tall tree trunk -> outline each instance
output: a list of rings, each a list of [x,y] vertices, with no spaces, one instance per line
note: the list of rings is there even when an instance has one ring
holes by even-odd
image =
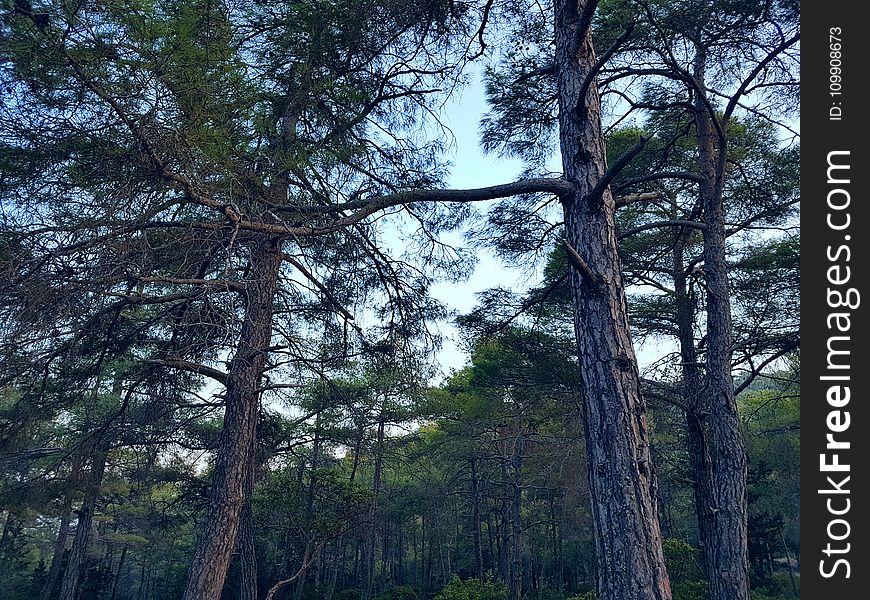
[[[16,548],[16,542],[21,536],[24,526],[23,511],[21,507],[15,507],[7,510],[6,519],[0,537],[0,581],[11,581],[15,576],[15,571],[21,558],[20,553],[20,548]]]
[[[476,577],[483,582],[484,576],[481,529],[480,502],[479,482],[477,467],[478,460],[476,456],[472,455],[470,459],[471,490],[472,496],[472,516],[474,559],[475,571]]]
[[[59,528],[53,551],[51,564],[41,591],[42,600],[49,600],[54,597],[55,589],[62,567],[65,549],[70,527],[70,519],[72,511],[72,501],[71,494],[67,492],[61,512]]]
[[[62,583],[61,589],[60,600],[75,600],[78,594],[79,583],[84,569],[93,521],[93,514],[98,500],[106,463],[106,449],[100,448],[94,452],[86,490],[78,515],[75,535],[69,559]]]
[[[795,598],[799,598],[799,592],[794,575],[794,571],[791,554],[787,543],[785,539],[784,534],[781,529],[780,534],[780,539],[782,543],[787,563],[786,563],[793,595]]]
[[[136,597],[137,600],[143,600],[145,591],[146,579],[146,567],[147,557],[143,554],[140,573],[138,589]]]
[[[491,518],[491,515],[487,515],[486,521],[490,567],[494,575],[497,576],[499,571],[498,564],[498,552],[493,533],[493,526]]]
[[[404,584],[404,552],[405,554],[403,520],[400,518],[397,529],[396,567],[395,572],[395,583],[400,586]]]
[[[379,418],[378,424],[372,489],[373,494],[369,512],[369,525],[365,549],[366,585],[363,596],[364,600],[371,600],[373,592],[375,573],[375,549],[378,530],[377,525],[379,506],[379,497],[381,481],[385,427],[385,416],[382,408]]]
[[[325,600],[332,600],[336,587],[338,579],[339,571],[343,567],[344,559],[344,538],[342,534],[336,542],[334,551],[335,555],[325,598]]]
[[[272,333],[272,307],[281,261],[280,250],[272,241],[260,239],[253,245],[251,259],[251,279],[248,283],[245,316],[236,353],[230,364],[226,390],[226,407],[223,428],[215,461],[210,508],[188,575],[184,600],[219,600],[240,526],[241,515],[247,499],[245,482],[252,464],[259,399],[258,387],[265,366]]]
[[[614,223],[615,203],[608,185],[599,186],[606,171],[605,148],[600,119],[600,101],[592,70],[596,61],[587,19],[581,17],[591,0],[558,0],[556,4],[555,32],[561,151],[565,178],[576,186],[576,192],[563,198],[567,239],[572,265],[570,283],[573,293],[574,317],[583,391],[583,407],[589,479],[596,549],[599,597],[603,600],[668,600],[671,596],[656,511],[653,476],[639,372],[631,340]]]
[[[310,474],[309,483],[306,495],[306,503],[305,522],[311,522],[313,518],[314,499],[317,485],[317,478],[316,469],[318,468],[321,445],[320,429],[321,413],[318,413],[315,418],[314,435],[312,446]],[[304,569],[301,573],[297,583],[295,596],[296,600],[301,600],[307,578],[308,569]],[[304,476],[304,462],[303,467],[300,471],[300,485]]]
[[[118,586],[128,549],[126,545],[122,548],[117,567],[113,579],[111,591],[109,598],[109,600],[115,600],[117,594]]]
[[[507,527],[509,520],[507,516],[508,507],[504,497],[501,499],[499,512],[496,518],[496,538],[498,562],[498,568],[496,574],[497,579],[506,584],[510,581],[510,569],[508,557],[508,546],[507,542],[509,534]],[[505,460],[502,460],[500,468],[502,481],[508,481],[507,471]]]
[[[714,496],[710,505],[714,514],[712,521],[715,541],[708,568],[711,600],[749,600],[749,575],[746,490],[747,462],[733,386],[731,358],[731,318],[726,245],[725,213],[723,199],[724,182],[727,153],[726,139],[716,128],[717,115],[711,114],[705,101],[706,54],[702,48],[697,48],[693,76],[698,87],[694,102],[699,168],[703,180],[698,184],[705,225],[703,257],[706,281],[707,343],[706,380],[714,478]],[[728,123],[720,123],[721,132]]]
[[[360,586],[360,570],[361,548],[362,541],[359,539],[357,539],[354,548],[354,562],[353,575],[354,587],[358,589]]]
[[[555,490],[551,492],[549,499],[549,514],[551,522],[551,527],[550,531],[551,535],[552,552],[553,562],[553,570],[551,574],[551,580],[555,590],[562,590],[561,540],[560,529],[555,507]]]
[[[420,585],[421,593],[421,599],[426,600],[429,588],[428,584],[427,569],[427,548],[426,537],[427,533],[426,524],[426,512],[424,507],[421,517],[421,531],[420,554],[420,567],[421,581]]]
[[[512,471],[511,481],[512,487],[512,496],[510,512],[510,540],[508,545],[509,553],[509,597],[513,600],[522,600],[523,578],[522,527],[521,517],[522,501],[522,465],[525,442],[523,430],[522,417],[518,417],[511,461]]]
[[[689,231],[683,230],[677,232],[677,237],[673,252],[673,273],[675,296],[675,311],[681,357],[682,395],[687,431],[686,444],[693,481],[693,494],[701,547],[702,565],[706,578],[710,577],[709,570],[715,545],[713,521],[714,511],[711,503],[714,493],[712,462],[703,425],[704,396],[703,379],[695,345],[694,322],[696,307],[685,270],[685,244]]]

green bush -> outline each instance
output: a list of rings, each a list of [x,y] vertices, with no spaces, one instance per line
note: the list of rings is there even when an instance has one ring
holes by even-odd
[[[375,600],[419,600],[419,596],[414,588],[410,586],[397,586],[386,590],[375,596]]]
[[[689,581],[676,581],[672,582],[672,596],[673,600],[707,600],[707,582],[699,580],[693,580]]]
[[[508,596],[508,590],[506,586],[499,582],[484,582],[477,579],[460,580],[458,576],[454,575],[449,583],[440,591],[434,600],[507,600]]]
[[[363,595],[362,591],[357,589],[352,588],[348,588],[340,591],[334,594],[333,599],[336,600],[361,600]]]
[[[764,584],[750,590],[750,594],[751,600],[794,600],[796,597],[787,573],[777,573]],[[799,594],[799,578],[796,574],[796,585]]]
[[[703,575],[698,566],[697,548],[681,540],[673,539],[666,539],[662,542],[669,576],[671,581],[673,600],[707,600],[707,584],[703,579]]]
[[[593,591],[589,591],[584,593],[567,598],[566,600],[597,600],[597,594]]]

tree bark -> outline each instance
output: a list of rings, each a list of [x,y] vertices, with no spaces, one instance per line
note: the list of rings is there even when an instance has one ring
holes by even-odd
[[[472,518],[474,557],[475,572],[476,576],[480,581],[484,581],[483,555],[482,550],[480,503],[479,482],[477,468],[478,458],[473,455],[469,459],[470,465],[472,504]]]
[[[365,552],[366,585],[363,596],[364,600],[371,600],[373,592],[375,575],[375,549],[378,530],[377,525],[379,506],[379,497],[381,482],[384,438],[385,434],[385,416],[382,408],[378,423],[372,490],[373,494],[369,512],[369,521]]]
[[[318,413],[315,418],[314,435],[312,444],[311,463],[311,474],[309,479],[309,483],[306,495],[306,504],[305,521],[310,523],[313,518],[314,499],[317,483],[317,475],[316,471],[318,467],[321,444],[320,429],[321,413]],[[308,569],[302,570],[297,581],[295,596],[296,600],[301,600],[307,578]],[[300,485],[302,484],[304,476],[304,462],[300,472]]]
[[[565,178],[576,186],[574,193],[562,196],[569,253],[573,258],[570,280],[573,295],[574,319],[583,388],[583,410],[597,561],[599,597],[603,600],[666,600],[672,597],[664,560],[661,535],[656,511],[652,469],[639,373],[630,335],[614,222],[615,201],[604,179],[606,168],[604,140],[600,119],[600,100],[592,71],[596,61],[587,20],[581,17],[590,0],[558,0],[555,13],[556,73],[559,102],[560,142]]]
[[[265,366],[272,333],[272,307],[281,261],[280,249],[271,240],[259,239],[252,248],[251,261],[252,276],[247,286],[245,316],[236,353],[230,364],[227,380],[224,425],[215,461],[210,509],[188,575],[184,600],[219,600],[240,526],[241,515],[247,499],[245,482],[252,464],[259,399],[258,387]]]
[[[692,475],[693,495],[701,548],[702,566],[705,576],[709,579],[709,567],[713,559],[711,553],[715,546],[712,504],[714,493],[712,462],[703,425],[703,407],[704,383],[695,343],[694,324],[696,306],[685,269],[685,247],[687,230],[678,230],[673,252],[673,273],[675,296],[675,312],[681,358],[681,393],[687,430],[686,445]]]
[[[421,593],[421,598],[426,599],[429,588],[427,573],[427,547],[426,538],[427,534],[426,523],[426,511],[424,507],[421,517],[421,531],[420,554],[420,569],[421,581],[420,585]]]
[[[16,564],[20,559],[18,549],[15,548],[16,540],[21,536],[24,525],[23,511],[21,507],[8,508],[6,517],[0,538],[0,577],[3,580],[12,580],[15,575],[14,569]]]
[[[493,575],[497,576],[499,571],[498,564],[498,555],[493,533],[493,526],[490,515],[487,515],[486,519],[488,546],[488,553],[490,569]]]
[[[98,500],[106,463],[106,451],[101,449],[94,452],[90,471],[88,484],[82,504],[78,514],[76,530],[68,564],[62,582],[60,600],[75,600],[78,594],[79,583],[83,572],[88,547],[90,543],[93,514]]]
[[[404,555],[405,551],[404,534],[404,521],[401,517],[397,524],[396,561],[394,577],[394,583],[400,586],[404,584]]]
[[[59,527],[52,555],[52,561],[42,589],[42,596],[43,600],[49,600],[53,597],[58,578],[61,572],[65,549],[70,527],[70,519],[72,511],[72,500],[68,492],[65,498],[61,513]]]
[[[521,519],[522,503],[522,465],[525,442],[522,418],[518,416],[511,460],[512,472],[511,478],[512,496],[510,514],[510,541],[508,545],[509,553],[509,599],[516,600],[522,600],[523,580],[522,523]]]
[[[109,600],[115,600],[117,594],[118,586],[120,579],[128,548],[124,546],[121,552],[116,570],[113,579],[111,591],[109,598]]]
[[[714,495],[710,500],[714,541],[712,551],[708,555],[709,591],[711,600],[749,600],[749,574],[746,489],[747,461],[734,392],[731,367],[731,318],[726,245],[725,213],[723,199],[724,182],[727,157],[726,138],[715,129],[717,115],[711,114],[705,101],[706,54],[702,48],[697,48],[693,75],[697,87],[694,104],[699,170],[703,178],[698,187],[705,225],[703,257],[706,282],[707,342],[706,380],[714,478]],[[728,123],[720,123],[721,131]]]

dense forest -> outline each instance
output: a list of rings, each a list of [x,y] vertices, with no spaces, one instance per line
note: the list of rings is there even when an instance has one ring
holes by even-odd
[[[0,432],[0,597],[4,600],[773,600],[799,597],[799,133],[799,3],[792,0],[4,0],[0,6]],[[524,165],[516,179],[473,189],[449,188],[452,138],[448,110],[468,85],[483,85],[488,105],[479,125],[479,151]],[[483,251],[526,274],[528,287],[497,286],[478,294],[477,307],[460,315],[433,296],[435,283],[467,281]],[[446,372],[438,361],[448,320],[467,355],[466,365]]]

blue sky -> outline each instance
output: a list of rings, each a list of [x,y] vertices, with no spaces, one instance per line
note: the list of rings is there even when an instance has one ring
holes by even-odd
[[[448,184],[452,188],[472,188],[514,181],[519,177],[523,166],[521,161],[483,154],[479,145],[478,124],[487,109],[482,81],[478,72],[473,81],[445,106],[445,124],[454,132],[455,148],[451,156],[453,164]],[[446,304],[458,314],[467,313],[476,305],[476,293],[497,286],[523,290],[537,283],[534,274],[530,277],[528,271],[508,268],[489,251],[477,252],[478,261],[473,272],[466,281],[459,283],[438,282],[431,290],[434,297]],[[456,328],[449,322],[437,324],[444,337],[444,345],[438,357],[443,374],[464,366],[468,357],[459,347]],[[641,368],[651,364],[673,349],[672,344],[650,340],[642,345],[635,339],[635,348]],[[463,244],[461,232],[441,236],[446,241],[458,246]],[[559,170],[558,157],[554,157],[550,169]]]
[[[478,74],[473,81],[445,107],[445,123],[452,131],[455,137],[455,150],[450,157],[454,163],[448,183],[450,188],[473,188],[513,181],[518,178],[522,168],[521,161],[483,154],[479,146],[478,123],[487,109],[482,82]],[[531,283],[525,273],[505,266],[491,253],[484,251],[477,254],[478,261],[474,271],[466,281],[461,283],[438,283],[432,287],[432,295],[459,313],[469,312],[476,304],[476,293],[497,286],[524,289]],[[449,323],[443,323],[438,325],[445,337],[444,346],[439,356],[443,372],[462,367],[468,357],[457,345],[455,328]],[[458,245],[463,245],[461,234],[457,233],[442,236],[442,240]]]

